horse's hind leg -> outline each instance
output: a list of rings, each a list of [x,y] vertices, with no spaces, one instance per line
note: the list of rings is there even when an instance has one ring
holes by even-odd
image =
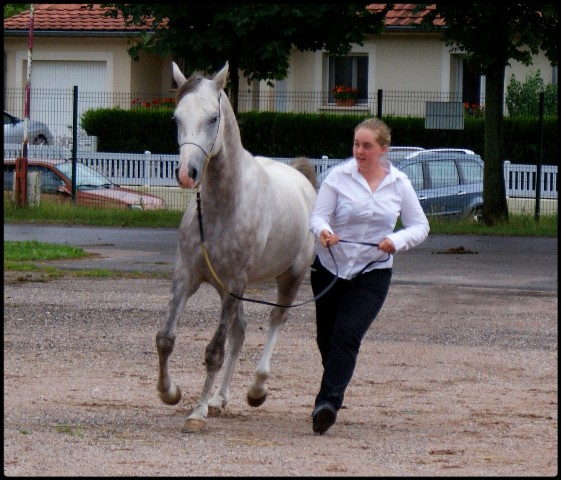
[[[237,360],[245,339],[245,334],[247,323],[247,319],[243,310],[240,304],[240,309],[237,318],[235,318],[230,330],[228,337],[228,346],[224,368],[224,374],[220,386],[209,403],[209,416],[218,416],[226,406],[229,400],[229,389]]]
[[[254,380],[248,389],[247,396],[247,401],[250,406],[257,407],[264,403],[268,394],[267,382],[270,372],[270,362],[277,339],[281,329],[288,317],[288,309],[281,307],[273,307],[270,314],[270,324],[267,341],[260,361],[255,371]],[[278,289],[277,304],[290,305],[295,299],[305,273],[303,270],[297,277],[287,272],[277,279]]]
[[[247,396],[247,401],[250,406],[257,407],[261,405],[265,402],[267,396],[268,390],[266,383],[269,376],[270,368],[270,362],[275,345],[282,325],[286,322],[287,314],[286,308],[274,307],[271,312],[270,317],[270,326],[267,341],[260,361],[255,371],[254,381],[248,389]]]

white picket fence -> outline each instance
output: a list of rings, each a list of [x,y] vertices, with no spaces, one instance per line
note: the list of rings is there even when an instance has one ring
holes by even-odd
[[[525,198],[535,198],[537,186],[537,166],[526,164],[511,164],[508,160],[503,163],[504,171],[505,186],[508,197]],[[558,199],[558,167],[555,165],[542,165],[541,170],[541,182],[540,198],[547,199]]]
[[[138,186],[177,186],[174,172],[178,161],[178,155],[152,154],[148,152],[143,154],[78,151],[77,161],[91,167],[119,185]],[[505,161],[504,166],[505,187],[507,197],[520,198],[536,198],[537,165],[515,164]],[[541,172],[541,199],[558,199],[558,167],[551,165],[543,165]],[[68,148],[60,146],[42,146],[28,145],[28,158],[32,159],[36,158],[71,159],[71,152]],[[317,175],[344,159],[329,159],[326,155],[321,158],[311,158]],[[21,144],[4,144],[4,159],[14,159],[21,155]],[[294,158],[275,157],[274,160],[289,164]]]

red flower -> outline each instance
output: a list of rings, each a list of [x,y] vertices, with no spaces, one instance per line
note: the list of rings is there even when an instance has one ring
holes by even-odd
[[[336,85],[332,90],[336,99],[352,99],[356,98],[359,89],[351,87],[342,85]]]

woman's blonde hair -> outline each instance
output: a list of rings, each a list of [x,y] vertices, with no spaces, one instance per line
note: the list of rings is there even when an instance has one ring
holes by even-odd
[[[369,129],[374,132],[379,145],[384,146],[390,146],[391,140],[391,131],[387,124],[381,120],[377,118],[369,118],[364,120],[356,126],[354,132],[356,133],[358,129],[363,128]]]

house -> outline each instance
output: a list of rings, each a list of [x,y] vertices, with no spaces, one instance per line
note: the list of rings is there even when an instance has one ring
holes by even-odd
[[[287,92],[330,92],[336,84],[344,83],[358,88],[363,94],[353,109],[372,111],[372,98],[377,91],[461,93],[461,102],[480,104],[484,101],[484,80],[464,68],[462,54],[454,52],[444,44],[438,32],[420,32],[414,29],[424,13],[413,13],[414,4],[397,4],[387,16],[385,32],[368,39],[363,46],[355,45],[348,56],[332,57],[324,52],[302,52],[295,50],[291,53],[289,77],[281,81],[274,81],[274,91],[264,82],[246,82],[241,75],[240,90],[246,101],[240,101],[239,110],[254,108],[281,111],[298,111],[279,94]],[[91,99],[80,104],[81,109],[101,103],[95,94],[111,95],[110,105],[130,106],[130,98],[139,93],[162,97],[174,95],[175,87],[172,78],[171,59],[143,53],[137,63],[127,53],[130,39],[146,30],[148,26],[126,27],[122,18],[108,18],[98,3],[91,10],[84,4],[35,4],[34,16],[31,84],[34,95],[31,105],[31,117],[53,125],[69,125],[71,108],[60,109],[52,106],[53,99],[39,92],[48,89],[71,89],[76,85],[81,93],[92,92]],[[26,84],[28,48],[29,10],[4,20],[4,100],[6,108],[17,115],[24,114],[21,96],[10,96],[7,92],[22,91]],[[506,69],[505,82],[513,75],[522,82],[529,72],[540,71],[545,83],[557,83],[557,67],[550,64],[545,55],[539,54],[530,67],[515,63]],[[318,101],[305,111],[334,110],[333,97],[317,96]],[[51,119],[53,110],[58,110],[64,119]]]

